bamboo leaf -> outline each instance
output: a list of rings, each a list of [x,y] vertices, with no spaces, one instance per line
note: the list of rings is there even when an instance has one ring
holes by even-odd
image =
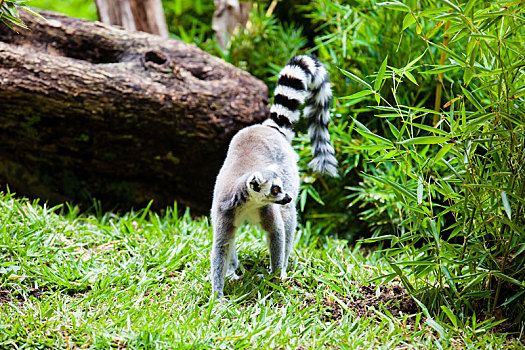
[[[414,76],[408,71],[404,71],[403,73],[411,82],[417,86],[419,86],[419,85],[416,80]]]
[[[375,151],[384,150],[392,148],[392,145],[382,144],[375,144],[371,145],[367,145],[351,146],[347,147],[347,149],[358,150],[368,150]]]
[[[457,12],[459,13],[463,13],[463,12],[460,7],[455,4],[451,1],[448,0],[444,0],[442,1]]]
[[[465,86],[468,86],[473,77],[474,73],[473,69],[469,67],[467,67],[464,71],[463,77],[463,81]]]
[[[400,156],[400,155],[399,151],[394,149],[385,154],[379,158],[376,159],[379,160],[388,160],[393,159],[396,157]],[[386,147],[384,147],[384,149],[389,149]]]
[[[484,125],[487,124],[485,123],[496,116],[496,114],[494,113],[487,113],[489,114],[484,114],[479,117],[476,118],[471,120],[467,123],[468,125],[466,129],[464,130],[464,134],[467,135],[473,133],[478,129]]]
[[[465,13],[467,16],[471,16],[471,11],[474,5],[477,1],[478,0],[469,0],[465,8]]]
[[[407,13],[405,17],[404,17],[402,30],[404,31],[408,27],[416,22],[416,20],[415,16],[411,13]]]
[[[369,177],[375,180],[376,181],[388,186],[392,187],[393,191],[401,195],[409,198],[412,200],[416,201],[417,199],[416,195],[412,192],[408,191],[404,185],[402,186],[388,179],[384,179],[380,177],[371,175],[367,175],[367,177]]]
[[[452,148],[453,144],[451,143],[447,143],[439,150],[435,157],[433,161],[433,164],[435,164],[441,160],[445,154],[447,154],[450,149]]]
[[[506,306],[511,303],[525,293],[525,290],[522,290],[508,299],[501,305],[502,307]]]
[[[453,70],[457,70],[461,68],[460,66],[456,65],[444,65],[442,66],[436,66],[438,67],[420,73],[423,74],[438,74],[447,72]]]
[[[385,2],[377,3],[377,6],[384,7],[395,10],[399,10],[405,12],[409,12],[410,10],[410,8],[406,5],[399,1],[389,1]]]
[[[478,110],[479,111],[485,111],[480,102],[466,89],[462,86],[460,86],[460,87],[467,98]]]
[[[387,119],[385,120],[388,125],[390,130],[396,139],[399,137],[400,133],[396,126],[395,126]]]
[[[423,180],[421,176],[420,175],[418,179],[417,196],[417,202],[419,205],[421,204],[423,200],[423,196],[424,184]]]
[[[435,220],[431,218],[430,222],[431,232],[433,236],[437,246],[438,250],[441,250],[441,241],[440,237]]]
[[[349,96],[345,96],[340,98],[341,99],[351,99],[349,100],[355,99],[375,93],[373,91],[369,90],[363,90]]]
[[[429,318],[427,317],[426,323],[432,328],[439,334],[441,338],[445,338],[445,329],[435,321],[431,318]]]
[[[451,49],[446,46],[430,42],[430,44],[438,48],[439,49],[444,51],[458,63],[459,63],[460,66],[464,67],[465,65],[465,58],[464,56],[460,56],[457,52],[452,51]]]
[[[455,284],[454,279],[448,268],[446,266],[442,265],[441,267],[444,274],[449,284],[456,293],[457,291],[457,289]]]
[[[365,86],[369,89],[372,90],[372,86],[361,78],[354,74],[350,72],[340,68],[338,68],[344,75]]]
[[[525,287],[525,284],[516,279],[506,275],[498,271],[492,271],[492,273],[493,275],[502,279],[506,281],[522,287]]]
[[[322,200],[319,194],[316,189],[312,186],[310,186],[306,189],[311,198],[312,197],[315,201],[324,206],[325,204]]]
[[[422,124],[409,122],[405,122],[406,124],[414,126],[420,129],[428,131],[434,133],[442,135],[447,136],[450,134],[440,129],[426,125]]]
[[[21,6],[21,10],[22,9],[27,12],[39,18],[44,19],[45,19],[44,17],[37,12],[33,10],[27,6]]]
[[[397,142],[398,144],[407,145],[425,144],[425,145],[429,144],[433,144],[444,143],[450,140],[450,138],[449,137],[439,136],[425,136],[421,137],[416,137],[404,140],[405,141]]]
[[[416,63],[423,58],[426,53],[426,49],[422,54],[410,62],[404,67],[401,69],[406,70],[407,70],[413,66]]]
[[[387,145],[393,146],[393,142],[381,136],[377,135],[373,133],[365,126],[361,123],[355,119],[354,120],[354,121],[357,127],[356,131],[363,136],[367,137],[368,138],[379,142],[389,144]]]
[[[503,191],[502,190],[501,196],[504,208],[505,211],[510,221],[511,219],[512,221],[512,211],[509,203],[507,197],[506,193]]]
[[[457,318],[453,313],[447,306],[443,305],[442,304],[441,308],[445,313],[456,329],[458,329],[458,322]]]
[[[387,66],[388,54],[383,61],[377,75],[374,85],[374,90],[378,92],[381,86],[386,69]]]
[[[436,15],[443,12],[443,9],[441,8],[434,8],[432,9],[428,9],[423,11],[418,14],[420,16],[434,18],[436,17]]]
[[[303,189],[300,194],[300,204],[301,212],[304,212],[305,207],[308,193],[306,189]]]
[[[464,179],[456,170],[451,164],[444,159],[442,159],[442,162],[454,173],[457,178],[462,182],[466,181]]]

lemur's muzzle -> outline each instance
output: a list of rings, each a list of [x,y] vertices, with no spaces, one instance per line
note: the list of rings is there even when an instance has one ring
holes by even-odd
[[[287,193],[284,198],[280,201],[276,202],[277,204],[284,205],[289,203],[293,200],[292,199]]]

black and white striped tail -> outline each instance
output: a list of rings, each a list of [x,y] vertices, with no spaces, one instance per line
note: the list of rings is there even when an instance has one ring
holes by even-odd
[[[287,135],[293,135],[292,129],[294,124],[298,121],[300,114],[299,108],[304,102],[303,117],[307,118],[309,127],[308,131],[312,146],[313,159],[309,164],[316,172],[337,176],[337,161],[334,155],[334,149],[330,142],[330,137],[327,126],[330,120],[330,114],[329,109],[332,95],[328,73],[320,61],[311,56],[302,55],[292,58],[280,72],[277,85],[274,94],[274,103],[270,109],[270,119],[264,123],[279,128]]]

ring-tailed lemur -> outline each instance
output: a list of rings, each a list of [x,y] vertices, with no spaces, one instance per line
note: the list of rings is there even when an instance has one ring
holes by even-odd
[[[235,232],[244,221],[258,224],[266,231],[270,254],[271,272],[280,271],[281,278],[285,278],[289,255],[292,249],[297,224],[295,203],[297,199],[300,182],[297,163],[299,157],[290,144],[294,135],[292,128],[300,115],[299,107],[304,103],[303,115],[308,121],[313,157],[310,166],[319,172],[337,176],[337,164],[327,127],[330,120],[329,108],[332,95],[327,71],[316,58],[309,56],[296,56],[280,72],[274,95],[274,103],[270,109],[270,118],[260,124],[244,128],[235,135],[231,141],[225,161],[217,177],[214,191],[211,215],[213,228],[213,240],[211,258],[211,276],[212,292],[222,301],[223,295],[224,279],[226,275],[235,275],[235,271],[238,266],[238,260],[235,248]]]

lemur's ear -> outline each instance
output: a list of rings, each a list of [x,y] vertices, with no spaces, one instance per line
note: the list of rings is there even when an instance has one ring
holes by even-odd
[[[256,172],[252,174],[249,180],[249,185],[252,190],[256,192],[260,192],[261,188],[261,184],[263,181],[262,174],[258,173],[260,172]]]
[[[251,181],[250,183],[250,187],[256,192],[260,192],[261,188],[259,183],[258,183],[256,178],[254,177]]]

